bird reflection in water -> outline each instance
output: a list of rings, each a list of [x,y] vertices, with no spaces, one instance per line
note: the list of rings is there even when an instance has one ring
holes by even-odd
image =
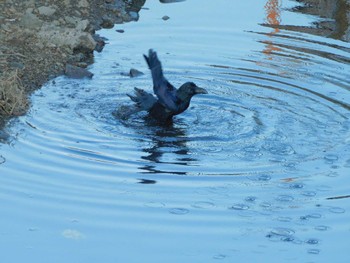
[[[172,121],[165,124],[161,124],[152,118],[148,116],[144,117],[145,131],[147,130],[147,137],[152,139],[150,147],[145,147],[141,150],[147,155],[140,157],[150,163],[138,168],[143,171],[141,173],[149,173],[160,174],[164,173],[169,174],[186,175],[187,173],[186,168],[183,169],[179,167],[189,166],[192,163],[197,161],[196,159],[190,156],[190,151],[186,144],[189,140],[186,133],[187,129],[185,124],[181,123],[181,120],[177,119],[176,126]]]

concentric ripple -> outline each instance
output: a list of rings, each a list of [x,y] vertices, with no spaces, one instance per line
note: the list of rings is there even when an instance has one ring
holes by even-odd
[[[350,127],[349,45],[343,42],[287,31],[271,34],[268,28],[262,27],[259,16],[264,16],[263,4],[253,6],[247,1],[221,0],[226,4],[221,6],[215,1],[192,0],[170,5],[161,5],[154,1],[141,14],[139,23],[123,25],[124,35],[113,30],[100,32],[110,39],[103,52],[95,55],[95,62],[89,69],[95,74],[92,80],[78,80],[59,77],[32,95],[32,109],[29,114],[13,121],[0,140],[0,197],[2,201],[0,223],[0,246],[6,251],[5,256],[26,255],[36,262],[42,262],[49,250],[49,257],[62,258],[61,251],[53,251],[52,247],[71,252],[73,244],[75,254],[65,262],[128,262],[208,262],[219,260],[259,262],[261,255],[305,261],[304,255],[314,262],[319,254],[329,261],[346,249],[349,239],[342,234],[348,232],[348,190]],[[209,94],[195,96],[187,112],[175,117],[171,125],[159,125],[142,112],[123,120],[115,116],[115,110],[132,103],[126,95],[136,87],[151,91],[151,77],[142,56],[151,46],[159,53],[167,79],[177,87],[188,80],[208,90]],[[132,67],[146,73],[133,79],[125,75]],[[166,13],[170,18],[167,22],[161,19]],[[302,14],[294,14],[297,23]]]

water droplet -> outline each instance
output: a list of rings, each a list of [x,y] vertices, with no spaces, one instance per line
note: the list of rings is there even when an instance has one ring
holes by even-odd
[[[165,204],[160,202],[148,202],[144,204],[144,206],[154,208],[158,208],[165,207]]]
[[[323,215],[316,213],[311,214],[307,215],[308,218],[317,219],[321,218],[322,216]]]
[[[173,209],[169,209],[169,213],[177,215],[184,215],[189,213],[189,210],[184,208],[171,208]]]
[[[328,162],[332,163],[338,160],[338,156],[333,154],[326,154],[328,155],[324,156],[324,159]]]
[[[271,230],[270,233],[276,235],[288,237],[286,236],[291,236],[296,233],[295,232],[295,231],[291,229],[287,228],[275,228]]]
[[[277,197],[276,200],[282,202],[290,202],[294,200],[295,199],[291,196],[287,195],[281,195]]]
[[[252,146],[248,146],[250,147],[246,147],[243,149],[245,152],[252,153],[256,153],[260,152],[260,149],[256,147]]]
[[[303,243],[302,240],[298,239],[294,239],[293,242],[293,244],[298,244],[299,245]]]
[[[319,244],[319,240],[317,239],[312,238],[308,239],[304,242],[311,245],[315,245]]]
[[[213,259],[219,260],[222,260],[226,258],[227,256],[223,254],[217,254],[219,255],[215,255],[214,254]]]
[[[289,163],[284,163],[283,166],[290,169],[294,169],[295,168],[297,164],[293,162],[287,162]]]
[[[261,207],[266,208],[270,208],[271,207],[271,203],[267,202],[264,202],[260,204]]]
[[[285,242],[290,242],[294,241],[294,237],[282,237],[281,240]]]
[[[282,143],[274,142],[272,143],[268,143],[264,145],[264,149],[268,151],[272,154],[279,155],[291,155],[295,153],[294,149],[290,145]]]
[[[306,216],[300,216],[299,219],[303,221],[310,219]]]
[[[276,229],[272,229],[266,237],[267,237],[272,241],[277,241],[294,242],[295,237],[294,239],[293,235],[295,234],[294,230],[286,228],[274,228]]]
[[[290,217],[278,217],[277,220],[281,222],[288,222],[292,221],[292,218]]]
[[[267,175],[260,175],[258,178],[259,181],[267,181],[271,180],[271,176]]]
[[[338,214],[345,213],[345,209],[338,207],[331,207],[329,210],[330,212]]]
[[[338,172],[332,172],[330,173],[329,173],[325,176],[331,177],[335,177],[339,176]],[[333,168],[333,167],[332,166],[332,168]]]
[[[249,202],[253,202],[256,201],[257,197],[251,196],[249,196],[245,198],[245,201]]]
[[[302,183],[292,183],[294,184],[290,184],[289,187],[291,189],[299,189],[304,188],[304,184]]]
[[[316,192],[312,191],[306,191],[302,193],[303,196],[312,197],[316,196]]]
[[[286,159],[282,157],[276,156],[278,157],[273,157],[269,159],[270,162],[281,163],[286,162]]]
[[[192,205],[192,207],[202,209],[207,209],[215,207],[215,204],[211,202],[204,201],[200,201],[195,203]]]
[[[330,227],[322,225],[318,225],[320,226],[316,226],[315,229],[319,231],[326,231],[330,229]]]
[[[320,251],[319,249],[309,249],[307,252],[307,253],[317,255],[321,252]]]
[[[233,206],[229,207],[229,209],[236,210],[248,210],[249,208],[249,206],[244,204],[234,204]]]

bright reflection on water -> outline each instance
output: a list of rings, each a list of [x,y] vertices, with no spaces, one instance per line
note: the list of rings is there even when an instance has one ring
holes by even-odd
[[[259,24],[307,25],[315,18],[287,12],[284,7],[293,7],[297,2],[284,1],[283,6],[273,5],[279,1],[193,0],[165,5],[150,0],[141,12],[139,22],[116,26],[113,30],[100,32],[110,40],[104,51],[96,56],[96,61],[89,69],[95,74],[93,80],[75,80],[59,77],[34,94],[32,110],[28,115],[14,121],[6,131],[10,136],[2,140],[0,159],[0,245],[2,262],[23,262],[29,258],[31,262],[212,262],[220,260],[228,262],[331,262],[348,262],[349,226],[350,116],[349,43],[263,26]],[[190,109],[175,119],[173,125],[162,127],[150,122],[142,114],[125,121],[115,118],[112,113],[117,107],[130,102],[126,94],[136,87],[151,90],[151,77],[142,56],[150,48],[157,50],[167,77],[176,87],[186,81],[192,81],[209,91],[208,95],[194,97]],[[146,74],[136,78],[122,76],[132,67]],[[171,18],[166,21],[161,19],[165,14]],[[117,33],[115,29],[124,29],[125,33]]]

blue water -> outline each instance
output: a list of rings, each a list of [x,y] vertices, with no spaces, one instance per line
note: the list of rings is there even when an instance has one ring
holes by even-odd
[[[273,1],[190,0],[180,3],[162,4],[157,1],[148,1],[140,13],[140,21],[116,26],[110,30],[103,30],[99,33],[109,39],[103,53],[95,53],[95,62],[88,69],[95,74],[92,79],[79,80],[58,77],[33,94],[31,111],[26,115],[12,121],[4,131],[10,136],[0,144],[0,251],[1,262],[253,262],[349,262],[350,222],[349,184],[350,160],[350,92],[349,75],[350,45],[342,41],[263,26],[271,21],[266,18],[269,13],[277,11],[276,21],[287,25],[308,26],[319,18],[290,12],[288,8],[299,4],[293,1],[283,1],[274,11],[268,8]],[[114,110],[131,103],[126,94],[136,87],[152,91],[151,77],[142,56],[150,47],[156,50],[163,64],[166,77],[177,87],[186,81],[192,81],[208,90],[209,94],[194,97],[190,107],[185,113],[174,118],[174,123],[167,127],[155,125],[141,114],[122,121],[113,115]],[[132,67],[146,74],[136,78],[124,76]],[[165,14],[171,18],[166,22],[162,18]]]

